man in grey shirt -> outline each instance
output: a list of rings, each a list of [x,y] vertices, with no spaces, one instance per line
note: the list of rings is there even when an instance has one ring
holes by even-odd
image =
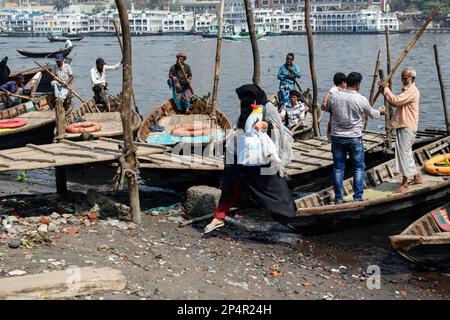
[[[355,72],[351,72],[347,77],[347,89],[332,94],[328,101],[326,110],[330,111],[333,161],[333,182],[335,194],[335,203],[343,203],[343,191],[342,187],[345,170],[345,163],[347,154],[349,154],[353,169],[353,189],[354,193],[353,197],[354,201],[363,201],[365,161],[362,134],[364,119],[364,115],[373,119],[385,114],[384,110],[379,111],[372,108],[367,98],[358,93],[362,79],[362,74]]]

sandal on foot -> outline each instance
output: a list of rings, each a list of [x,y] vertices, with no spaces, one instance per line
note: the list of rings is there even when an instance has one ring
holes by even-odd
[[[202,233],[206,234],[211,232],[216,229],[223,227],[225,225],[222,221],[222,223],[216,224],[211,223],[207,225],[204,229],[204,232]]]

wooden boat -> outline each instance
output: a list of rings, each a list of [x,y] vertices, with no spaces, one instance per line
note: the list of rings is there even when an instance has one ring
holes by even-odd
[[[49,51],[45,52],[39,51],[17,50],[20,54],[27,57],[38,58],[53,58],[58,54],[62,54],[64,58],[65,57],[70,54],[71,50],[72,52],[73,47],[68,47],[70,48],[58,49],[55,51]]]
[[[68,40],[73,41],[80,41],[84,38],[81,36],[47,36],[48,40],[52,42],[64,42]]]
[[[53,132],[55,125],[54,101],[54,97],[52,94],[43,96],[34,101],[29,101],[8,109],[0,111],[0,119],[10,119],[15,118],[26,119],[27,123],[25,126],[13,129],[0,129],[0,149],[4,149],[18,147],[26,145],[28,143],[48,143],[52,142],[53,136]]]
[[[450,203],[447,203],[445,206],[432,210],[414,222],[404,230],[401,234],[390,237],[390,241],[393,248],[404,258],[425,267],[440,268],[450,268]]]
[[[172,130],[178,127],[183,126],[201,127],[211,130],[212,119],[210,115],[212,109],[201,99],[195,98],[190,110],[190,114],[179,114],[176,110],[175,104],[172,99],[168,100],[145,117],[139,130],[137,136],[138,140],[143,143],[159,144],[172,146],[181,142],[188,142],[192,147],[201,146],[206,146],[210,141],[210,134],[194,137],[176,137],[171,135]],[[220,110],[216,109],[217,120],[215,121],[217,130],[217,134],[218,140],[214,143],[219,144],[224,142],[226,138],[225,134],[230,133],[231,125],[229,120]],[[153,129],[155,124],[164,127],[164,132],[155,132]]]
[[[334,204],[334,191],[332,186],[296,200],[298,210],[296,215],[289,224],[293,229],[304,233],[332,231],[363,223],[373,222],[388,217],[394,217],[398,215],[420,213],[445,203],[450,197],[450,178],[443,176],[434,176],[424,173],[422,168],[426,160],[436,155],[450,152],[450,137],[446,137],[414,151],[415,162],[422,174],[423,184],[410,186],[408,192],[399,194],[392,192],[398,188],[402,177],[395,174],[395,159],[391,160],[366,171],[364,175],[365,184],[364,201],[353,203]],[[352,185],[353,178],[343,180],[344,200],[351,200],[353,189]]]
[[[82,105],[69,112],[66,116],[66,126],[81,121],[101,123],[101,130],[95,132],[89,133],[88,137],[98,138],[102,137],[107,138],[117,138],[119,139],[123,137],[123,131],[119,105],[112,103],[113,112],[101,112],[93,98],[85,101]],[[133,133],[136,133],[142,122],[140,117],[137,113],[133,113]],[[66,133],[65,139],[76,140],[83,140],[84,136],[80,133]]]

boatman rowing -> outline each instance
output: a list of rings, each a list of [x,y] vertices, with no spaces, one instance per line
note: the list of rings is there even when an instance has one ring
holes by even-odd
[[[65,63],[63,55],[59,53],[55,56],[55,60],[56,64],[52,67],[52,72],[64,82],[62,84],[55,80],[52,81],[51,84],[54,90],[55,98],[59,98],[64,102],[64,106],[65,110],[69,110],[71,106],[71,95],[69,91],[68,87],[73,81],[74,77],[70,65]]]
[[[172,65],[169,72],[168,86],[172,89],[173,95],[173,99],[177,108],[179,112],[184,113],[188,110],[190,103],[190,98],[192,94],[191,82],[192,76],[192,72],[190,66],[185,62],[187,58],[186,53],[181,52],[176,55],[177,60],[176,64]]]

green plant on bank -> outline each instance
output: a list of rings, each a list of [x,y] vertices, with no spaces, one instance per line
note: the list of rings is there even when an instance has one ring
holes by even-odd
[[[25,182],[27,180],[27,176],[25,172],[20,172],[22,173],[19,173],[16,177],[15,181],[20,182]]]

